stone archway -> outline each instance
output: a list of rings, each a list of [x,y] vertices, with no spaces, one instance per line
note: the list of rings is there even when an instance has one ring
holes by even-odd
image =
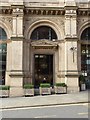
[[[32,70],[33,70],[32,74],[33,78],[32,76],[32,81],[33,81],[35,86],[37,86],[42,82],[45,77],[47,81],[48,82],[52,85],[53,85],[53,81],[54,77],[53,70],[54,59],[55,49],[57,49],[57,42],[56,42],[58,38],[57,34],[56,33],[53,28],[49,26],[44,24],[45,25],[41,24],[43,25],[39,24],[41,25],[34,28],[36,29],[33,29],[33,30],[30,37],[32,50],[31,49],[32,53],[30,53],[34,55],[32,57],[33,59],[34,60],[30,60],[34,62],[30,64],[32,64]],[[44,65],[48,66],[46,68],[44,68],[40,67],[42,64],[42,66]],[[48,73],[47,71],[47,74],[44,73],[44,72],[47,68]],[[37,63],[37,60],[36,56],[38,56],[39,61]],[[39,67],[34,66],[37,64],[38,64]],[[43,58],[42,59],[39,57],[43,56]],[[38,70],[38,69],[40,69],[39,73]],[[50,69],[48,69],[48,67],[49,66]],[[36,70],[34,69],[37,68]],[[38,81],[40,82],[35,82]],[[42,62],[43,60],[43,64]]]
[[[31,24],[27,30],[26,30],[25,34],[25,38],[29,40],[32,33],[35,29],[41,26],[47,26],[52,28],[55,32],[57,36],[58,41],[59,40],[63,39],[62,30],[57,26],[58,25],[49,20],[40,20],[38,21],[37,21],[33,23],[32,22],[32,26]]]

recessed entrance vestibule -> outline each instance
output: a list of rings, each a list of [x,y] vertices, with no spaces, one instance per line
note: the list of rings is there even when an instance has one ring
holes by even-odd
[[[42,83],[45,78],[46,80],[46,82],[51,84],[52,87],[53,83],[53,55],[49,54],[35,54],[34,57],[34,85],[35,87],[39,87],[40,83]]]

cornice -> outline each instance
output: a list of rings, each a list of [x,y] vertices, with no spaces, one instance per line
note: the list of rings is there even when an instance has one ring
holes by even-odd
[[[77,11],[77,15],[80,16],[90,16],[90,8],[86,8],[88,9],[78,9]]]
[[[74,11],[74,13],[76,9],[76,15],[81,16],[90,16],[90,8],[84,9],[86,8],[79,8],[77,9],[76,5],[74,8],[70,7],[57,8],[45,7],[41,8],[37,7],[26,7],[22,5],[23,6],[17,5],[13,5],[11,6],[4,7],[6,6],[4,6],[0,8],[0,14],[10,14],[14,13],[13,10],[14,9],[18,8],[21,9],[23,10],[21,11],[25,14],[23,15],[68,15],[66,13],[67,9],[69,11]],[[69,15],[71,14],[73,13],[69,13]]]
[[[1,8],[0,10],[0,14],[12,14],[12,11],[14,11],[10,8]]]
[[[47,8],[43,9],[39,9],[35,8],[37,9],[24,9],[24,14],[35,15],[64,15],[65,14],[65,10],[61,9],[63,10],[55,9],[51,9]]]

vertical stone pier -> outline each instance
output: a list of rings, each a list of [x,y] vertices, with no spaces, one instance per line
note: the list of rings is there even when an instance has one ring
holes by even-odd
[[[10,74],[9,76],[11,77],[10,82],[10,97],[17,96],[23,96],[23,39],[24,41],[23,34],[23,6],[24,8],[23,3],[23,1],[19,0],[21,1],[18,1],[18,5],[16,1],[13,3],[12,7],[13,11],[12,15],[14,16],[12,16],[13,22],[13,28],[11,40],[12,40],[11,47],[11,69]]]
[[[79,91],[79,87],[78,72],[78,68],[77,53],[77,40],[78,42],[77,33],[77,12],[76,14],[77,7],[74,1],[73,0],[71,1],[67,1],[65,7],[65,12],[66,10],[65,17],[65,80],[68,87],[67,92],[70,93],[77,92]]]

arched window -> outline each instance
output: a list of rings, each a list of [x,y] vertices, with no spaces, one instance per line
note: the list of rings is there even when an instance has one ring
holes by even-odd
[[[30,39],[33,40],[47,39],[50,40],[57,39],[57,36],[55,32],[51,27],[45,26],[39,26],[41,27],[37,27],[32,33]]]
[[[5,44],[0,44],[0,84],[5,84],[5,78],[6,64],[6,57],[7,49],[7,45]],[[6,32],[5,32],[3,28],[0,27],[0,40],[6,40],[7,38]]]
[[[81,47],[81,70],[85,77],[86,75],[86,77],[90,76],[90,41],[89,43],[90,39],[90,27],[87,28],[82,32],[81,37],[82,42]],[[88,42],[87,43],[87,41],[88,41]]]
[[[87,28],[83,31],[81,36],[81,40],[90,40],[90,27]]]

